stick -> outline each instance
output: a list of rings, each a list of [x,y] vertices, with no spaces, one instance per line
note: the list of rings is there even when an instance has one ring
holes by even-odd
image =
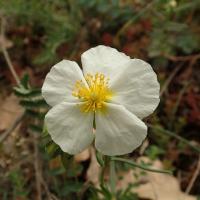
[[[4,141],[9,135],[10,134],[11,134],[22,120],[24,118],[25,114],[26,113],[22,113],[13,123],[1,136],[0,139],[0,143]]]
[[[33,139],[34,144],[33,142],[34,146],[34,165],[36,181],[36,187],[37,195],[36,199],[38,200],[42,200],[42,196],[41,183],[41,176],[40,171],[39,158],[38,158],[39,156],[37,139],[35,136]]]
[[[197,163],[197,165],[196,170],[195,170],[193,175],[187,187],[185,192],[188,194],[188,192],[189,194],[191,190],[200,172],[200,155]]]
[[[20,80],[16,72],[12,63],[9,55],[5,47],[3,41],[1,45],[0,44],[2,51],[2,52],[4,56],[8,66],[17,84],[20,85]],[[5,38],[5,21],[2,17],[1,22],[1,35],[2,39]]]
[[[161,89],[160,94],[160,98],[162,96],[170,84],[173,79],[177,73],[181,68],[183,66],[182,63],[176,67],[172,72],[169,77],[165,82],[162,88]]]
[[[163,54],[163,56],[170,60],[175,62],[182,61],[187,61],[200,59],[200,54],[191,55],[185,56],[176,56],[165,54]]]

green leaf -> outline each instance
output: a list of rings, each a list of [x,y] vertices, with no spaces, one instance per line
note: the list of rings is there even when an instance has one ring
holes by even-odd
[[[166,152],[164,150],[159,147],[155,145],[150,145],[145,152],[146,155],[152,160],[154,160],[158,158],[158,156],[162,155]]]
[[[48,143],[45,147],[45,149],[48,154],[51,158],[54,158],[61,154],[62,154],[62,152],[59,146],[51,140],[52,141]]]
[[[25,98],[29,98],[39,96],[41,96],[41,89],[27,89],[23,87],[15,87],[13,88],[16,95],[16,96]]]
[[[65,181],[64,184],[64,188],[63,186],[61,190],[60,193],[61,191],[61,196],[65,197],[72,193],[78,193],[81,189],[83,187],[83,183],[79,182],[69,181]]]
[[[61,159],[62,163],[66,170],[68,170],[69,163],[70,163],[72,158],[74,157],[68,154],[63,152],[61,155]]]
[[[22,77],[21,81],[20,81],[22,86],[27,89],[29,88],[29,76],[30,75],[26,74]]]
[[[106,188],[103,184],[100,184],[100,186],[101,190],[99,192],[104,195],[105,199],[108,200],[112,199],[112,193],[108,190],[107,186]]]
[[[37,111],[32,110],[30,109],[26,109],[26,113],[28,116],[32,116],[31,117],[36,119],[36,118],[40,120],[43,120],[45,116],[46,112],[45,113]]]
[[[35,99],[32,99],[28,100],[22,100],[20,101],[20,105],[21,105],[27,108],[28,109],[33,108],[44,107],[48,107],[47,103],[43,100],[45,99],[37,99],[33,100]]]
[[[38,125],[32,124],[30,124],[29,127],[30,130],[37,133],[41,133],[42,131],[42,127]]]
[[[96,158],[101,167],[104,167],[105,165],[104,155],[102,154],[98,151],[96,151]]]

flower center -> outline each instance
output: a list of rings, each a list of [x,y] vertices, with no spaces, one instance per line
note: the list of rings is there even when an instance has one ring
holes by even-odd
[[[85,103],[81,106],[81,111],[86,112],[90,112],[90,111],[94,112],[99,111],[105,111],[106,107],[105,102],[109,101],[111,98],[113,94],[111,90],[109,89],[108,84],[109,79],[104,76],[104,74],[98,73],[94,74],[96,75],[87,74],[85,77],[85,79],[89,87],[88,87],[84,84],[82,80],[77,81],[75,85],[75,89],[73,91],[72,95],[76,97]]]

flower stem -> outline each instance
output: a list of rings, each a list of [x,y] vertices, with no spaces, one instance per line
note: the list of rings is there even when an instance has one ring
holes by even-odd
[[[116,175],[115,166],[115,162],[112,158],[111,156],[110,161],[110,184],[111,192],[113,196],[113,199],[115,199],[116,190],[115,186],[116,188]]]
[[[104,178],[105,170],[105,166],[102,166],[101,169],[100,177],[99,177],[101,185],[104,186]]]
[[[172,174],[172,171],[166,170],[162,170],[149,168],[145,166],[141,165],[138,164],[133,161],[127,159],[115,157],[110,158],[114,161],[118,161],[127,163],[133,166],[144,170],[153,172],[160,173]]]

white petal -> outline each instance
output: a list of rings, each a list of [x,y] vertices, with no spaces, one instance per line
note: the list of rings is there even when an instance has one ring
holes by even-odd
[[[115,103],[124,105],[126,108],[140,118],[143,118],[151,114],[156,108],[159,103],[159,94],[160,86],[157,79],[157,76],[150,65],[142,60],[138,59],[132,59],[130,62],[120,68],[117,75],[110,80],[110,87],[112,91],[113,89],[114,95],[112,101]]]
[[[66,152],[70,154],[75,154],[79,153],[88,147],[92,142],[94,138],[94,135],[92,131],[93,129],[93,113],[81,113],[80,110],[79,106],[75,103],[69,103],[63,102],[55,106],[46,114],[45,119],[45,123],[47,127],[47,129],[52,138],[54,142],[58,144],[64,152]]]
[[[106,76],[110,78],[111,76],[115,74],[119,66],[123,66],[122,65],[130,60],[130,57],[125,55],[125,54],[120,52],[113,48],[107,46],[99,45],[99,46],[92,48],[88,50],[82,54],[81,58],[83,69],[84,74],[85,74],[89,73],[94,74],[98,72],[102,73]]]
[[[145,124],[137,117],[122,106],[108,103],[107,105],[108,107],[107,111],[104,115],[100,113],[96,115],[96,134],[95,145],[98,150],[105,155],[113,156],[116,155],[121,155],[126,154],[131,152],[139,146],[140,146],[142,142],[145,138],[147,133],[147,128]]]
[[[53,106],[64,101],[72,102],[76,102],[78,100],[73,96],[72,95],[72,91],[77,80],[82,80],[85,84],[85,80],[81,71],[77,63],[72,61],[67,60],[63,60],[52,67],[50,71],[47,75],[43,84],[42,89],[42,95],[49,105]]]

